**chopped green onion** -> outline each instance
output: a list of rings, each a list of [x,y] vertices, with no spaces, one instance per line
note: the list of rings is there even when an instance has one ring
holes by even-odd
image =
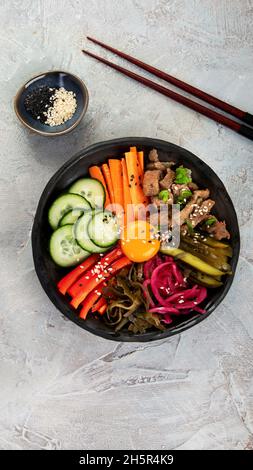
[[[158,196],[160,200],[161,200],[165,203],[167,203],[171,196],[171,194],[169,190],[164,190],[160,191]]]
[[[177,184],[186,184],[192,181],[191,174],[191,170],[186,168],[182,166],[181,166],[176,169],[176,173],[175,182]]]
[[[177,199],[177,203],[181,204],[186,202],[186,198],[187,200],[191,195],[192,197],[192,193],[191,190],[187,189],[183,189]]]
[[[206,225],[209,226],[213,225],[217,220],[214,216],[213,217],[209,217],[205,222]]]

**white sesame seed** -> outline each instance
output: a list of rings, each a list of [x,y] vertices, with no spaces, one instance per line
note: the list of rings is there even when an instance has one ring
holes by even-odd
[[[62,87],[56,90],[54,94],[51,98],[52,98],[52,105],[48,108],[46,113],[47,119],[45,123],[52,127],[52,126],[56,126],[61,124],[67,121],[72,117],[75,112],[77,107],[77,103],[74,95],[72,91],[68,91]]]

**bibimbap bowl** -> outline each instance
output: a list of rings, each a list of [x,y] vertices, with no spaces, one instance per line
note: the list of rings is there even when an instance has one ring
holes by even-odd
[[[95,144],[81,151],[62,166],[50,180],[42,193],[36,212],[32,233],[32,245],[35,268],[37,274],[43,288],[50,299],[60,312],[83,329],[103,338],[119,341],[136,341],[143,342],[157,340],[177,334],[203,321],[212,313],[225,297],[232,284],[238,259],[240,246],[240,238],[237,217],[233,204],[222,182],[213,170],[199,158],[185,149],[168,142],[156,139],[131,137],[112,140]],[[215,198],[215,205],[214,214],[221,220],[226,220],[227,227],[231,234],[230,244],[233,250],[233,255],[230,262],[233,274],[226,277],[222,286],[208,291],[208,295],[202,306],[207,310],[204,315],[196,312],[186,315],[176,316],[172,324],[168,325],[165,331],[153,330],[142,333],[135,334],[125,329],[115,332],[99,319],[89,314],[86,320],[79,318],[75,309],[70,306],[66,298],[57,290],[57,284],[67,271],[57,266],[50,256],[48,245],[51,231],[48,222],[48,210],[54,200],[69,187],[72,183],[88,174],[89,167],[93,165],[100,165],[105,162],[107,158],[118,158],[132,146],[137,146],[139,150],[143,150],[146,158],[150,149],[157,148],[162,161],[172,160],[191,169],[194,181],[201,187],[209,188],[211,197]]]

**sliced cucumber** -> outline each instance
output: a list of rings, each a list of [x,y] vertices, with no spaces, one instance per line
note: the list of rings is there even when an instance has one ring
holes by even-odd
[[[66,213],[75,208],[78,208],[84,210],[90,210],[91,207],[87,200],[81,196],[76,194],[71,194],[67,193],[69,194],[64,194],[60,196],[54,201],[49,210],[48,215],[48,219],[51,226],[54,230],[58,227],[59,222]]]
[[[88,225],[88,233],[92,241],[97,245],[101,247],[108,247],[114,244],[118,240],[119,236],[119,227],[117,223],[117,219],[115,215],[114,216],[110,211],[100,211],[95,213],[92,218]]]
[[[90,253],[82,249],[77,243],[74,237],[73,229],[73,225],[66,225],[59,228],[51,235],[49,246],[49,250],[52,258],[54,262],[58,265],[62,267],[67,267],[72,266],[77,264],[83,260],[90,255]]]
[[[105,190],[101,182],[95,179],[89,178],[82,178],[77,181],[70,187],[69,192],[81,195],[81,196],[85,197],[92,207],[93,208],[103,208],[105,200]]]
[[[59,226],[65,226],[63,225],[73,224],[84,214],[84,210],[80,209],[73,209],[65,214],[61,219],[59,223]]]
[[[98,246],[92,242],[88,233],[88,226],[90,222],[92,219],[92,213],[90,212],[85,212],[82,217],[79,218],[76,222],[74,226],[74,232],[77,243],[85,250],[91,253],[100,253],[105,252],[107,248],[103,248]]]

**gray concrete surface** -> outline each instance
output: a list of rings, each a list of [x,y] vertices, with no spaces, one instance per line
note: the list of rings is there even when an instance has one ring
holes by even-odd
[[[5,449],[206,449],[253,449],[253,322],[252,185],[253,143],[181,106],[140,86],[82,55],[80,49],[84,44],[95,50],[84,38],[88,33],[115,45],[242,108],[253,112],[253,2],[249,0],[107,0],[19,0],[12,1],[0,0],[1,97],[0,101],[1,259],[0,397],[0,448]],[[56,170],[76,152],[89,144],[110,138],[129,135],[158,137],[179,144],[196,153],[220,175],[233,199],[239,218],[242,241],[241,257],[233,287],[222,304],[212,316],[200,325],[172,339],[150,344],[118,344],[92,336],[63,318],[46,297],[36,277],[31,254],[30,234],[37,203],[44,186]],[[13,111],[13,97],[19,86],[34,73],[54,68],[61,68],[77,73],[86,83],[90,92],[90,105],[85,120],[72,134],[56,139],[41,138],[26,131],[17,120]]]

